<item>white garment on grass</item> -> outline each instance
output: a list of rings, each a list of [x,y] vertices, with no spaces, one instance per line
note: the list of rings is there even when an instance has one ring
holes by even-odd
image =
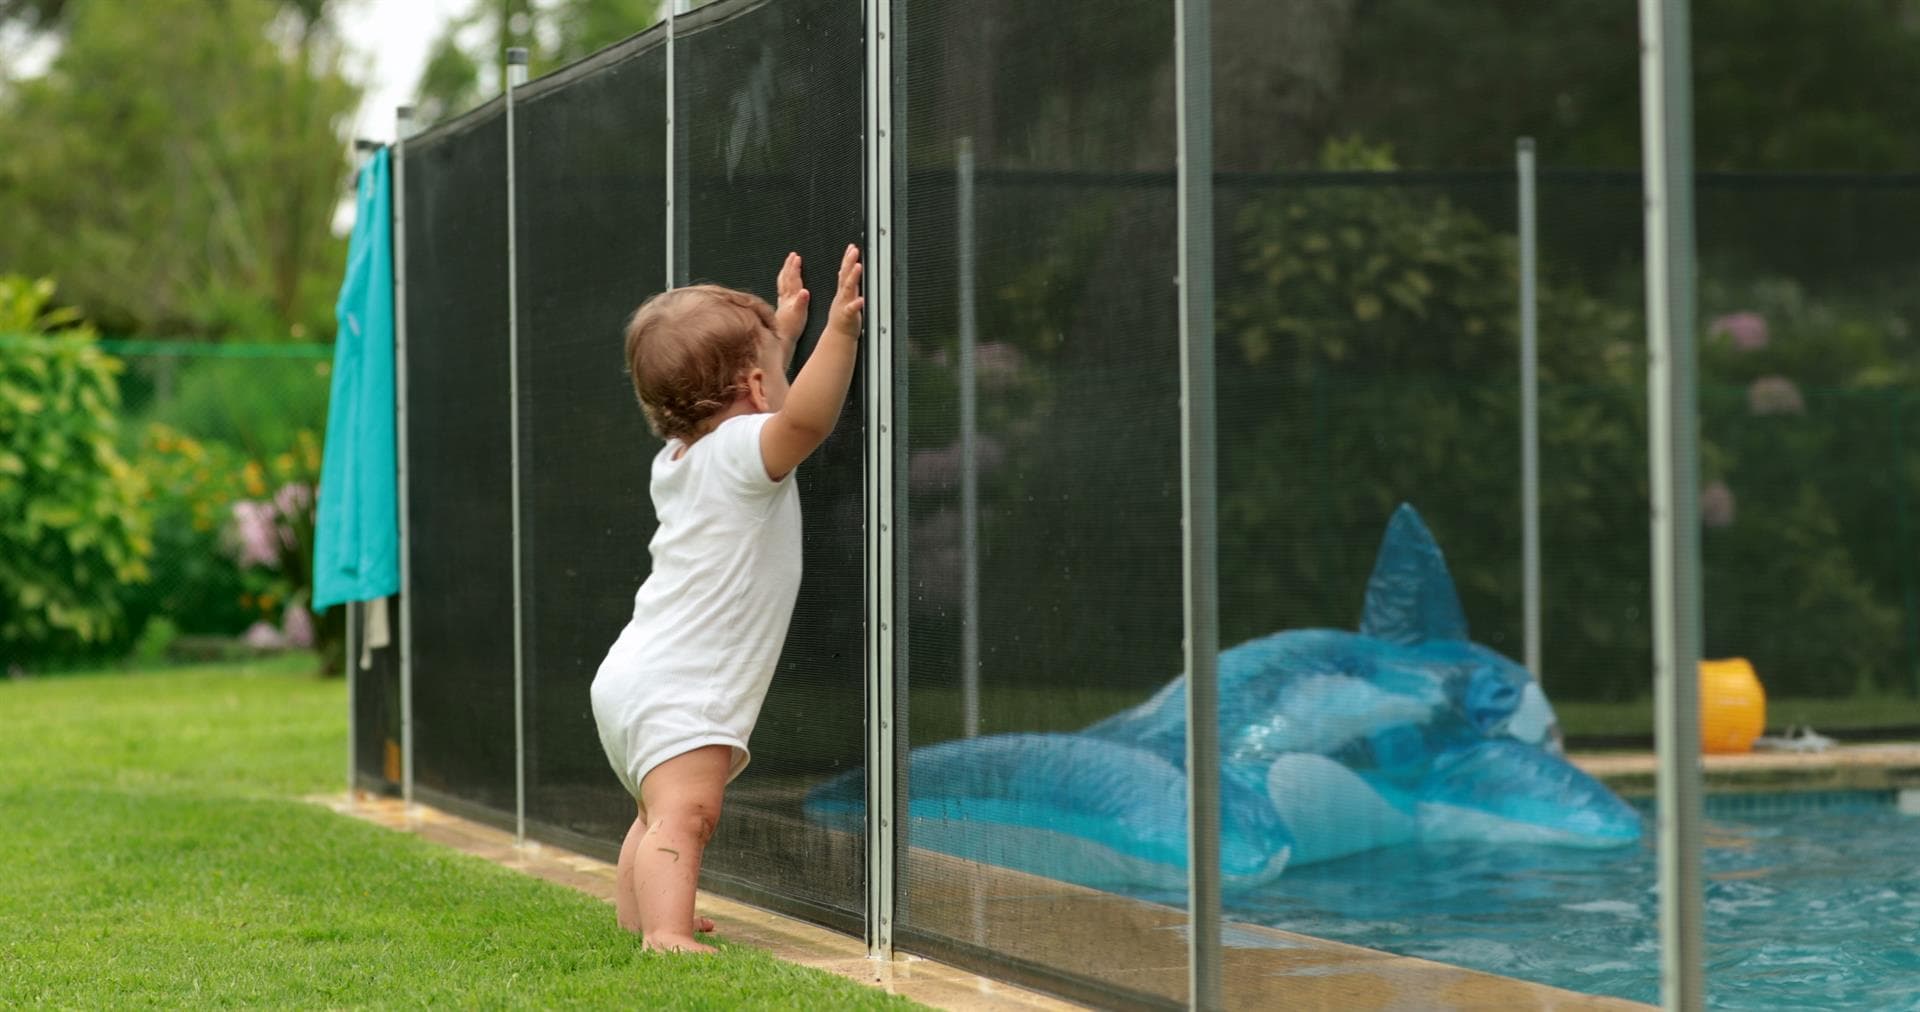
[[[591,687],[592,708],[603,747],[621,781],[636,799],[646,774],[663,761],[705,745],[724,744],[734,749],[730,780],[747,765],[749,740],[783,645],[801,579],[801,522],[797,487],[792,473],[776,483],[767,477],[760,446],[761,431],[770,414],[731,417],[691,445],[672,439],[653,459],[650,491],[660,525],[649,546],[653,568],[636,595],[633,616],[602,661]]]

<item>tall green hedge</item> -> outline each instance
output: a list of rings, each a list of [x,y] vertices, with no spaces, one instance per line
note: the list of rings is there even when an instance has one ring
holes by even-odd
[[[116,448],[117,363],[98,349],[94,335],[65,314],[47,311],[54,289],[51,283],[0,275],[0,373],[0,655],[12,662],[80,653],[121,633],[122,616],[116,597],[120,584],[144,579],[151,540],[142,504],[144,483]]]

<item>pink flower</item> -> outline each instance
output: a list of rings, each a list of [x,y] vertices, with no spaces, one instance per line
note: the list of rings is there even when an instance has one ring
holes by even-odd
[[[282,516],[293,517],[310,509],[313,502],[312,490],[304,483],[289,483],[281,487],[275,494],[274,505]]]
[[[1017,347],[1003,342],[987,342],[978,345],[975,350],[975,367],[977,376],[984,387],[995,388],[1002,387],[1018,379],[1025,366],[1025,356]]]
[[[292,647],[305,649],[313,646],[315,630],[313,616],[303,604],[296,603],[288,606],[283,615],[282,632],[285,642]]]
[[[1709,528],[1724,528],[1732,525],[1736,515],[1736,501],[1733,492],[1725,482],[1717,480],[1710,483],[1703,488],[1700,495],[1700,505],[1703,523]]]
[[[248,628],[242,637],[242,642],[249,647],[260,650],[280,649],[287,645],[287,641],[281,632],[265,621],[258,621]]]
[[[310,519],[314,501],[312,488],[302,483],[290,483],[281,487],[275,494],[274,505],[279,522],[277,528],[280,539],[286,549],[295,550],[299,548],[297,533],[292,523],[299,519]]]
[[[1756,312],[1745,311],[1723,315],[1713,320],[1709,327],[1709,334],[1726,336],[1737,350],[1750,352],[1765,348],[1769,342],[1769,329],[1765,318]]]
[[[1790,379],[1783,376],[1773,375],[1761,377],[1753,381],[1748,390],[1749,411],[1756,416],[1805,413],[1804,399],[1796,384]]]
[[[277,522],[277,513],[272,503],[264,501],[242,500],[232,504],[233,529],[237,537],[238,561],[240,565],[258,564],[271,568],[278,568],[283,537]]]
[[[953,490],[959,487],[961,472],[961,448],[957,442],[945,448],[913,451],[909,463],[910,488],[913,492],[921,494]],[[978,436],[975,443],[975,475],[988,474],[996,470],[1004,461],[1006,454],[1000,441],[991,436]]]

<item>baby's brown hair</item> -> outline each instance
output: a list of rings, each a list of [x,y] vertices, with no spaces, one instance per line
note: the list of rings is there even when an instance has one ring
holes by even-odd
[[[647,300],[632,314],[625,332],[625,352],[635,391],[652,430],[663,439],[690,439],[699,435],[708,419],[730,405],[742,390],[741,376],[757,367],[760,341],[773,339],[773,308],[759,296],[715,285],[697,285],[667,290]]]

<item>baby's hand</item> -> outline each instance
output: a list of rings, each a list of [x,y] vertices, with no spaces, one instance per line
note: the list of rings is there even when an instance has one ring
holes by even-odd
[[[774,316],[775,335],[787,342],[795,341],[804,330],[809,311],[810,293],[804,286],[801,259],[797,253],[789,253],[777,278],[777,303]]]
[[[863,268],[858,247],[850,244],[845,252],[840,268],[837,290],[829,312],[828,327],[839,331],[851,338],[858,338],[861,327],[864,299],[861,293],[861,283]]]

